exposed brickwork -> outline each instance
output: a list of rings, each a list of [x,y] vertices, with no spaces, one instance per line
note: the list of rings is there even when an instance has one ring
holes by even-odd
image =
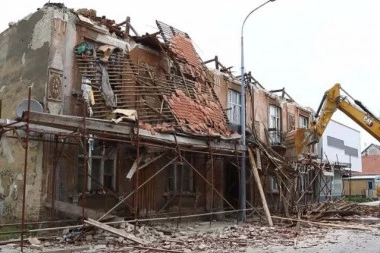
[[[362,156],[362,174],[380,174],[380,155],[364,155],[366,156]]]

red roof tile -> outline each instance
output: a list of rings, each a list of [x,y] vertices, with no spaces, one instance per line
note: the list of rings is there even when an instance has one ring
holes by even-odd
[[[179,63],[182,72],[186,73],[194,77],[198,77],[203,83],[206,79],[206,74],[204,70],[203,71],[203,66],[201,61],[196,51],[190,38],[188,38],[180,34],[179,34],[172,37],[170,41],[171,46],[170,47],[171,51],[180,59],[186,63]]]
[[[186,123],[181,128],[186,132],[199,135],[219,135],[230,136],[231,133],[227,126],[227,123],[223,116],[224,114],[222,110],[221,106],[214,102],[210,101],[213,98],[209,98],[206,94],[196,94],[203,99],[205,104],[201,104],[200,101],[194,101],[189,97],[185,95],[185,93],[180,90],[176,90],[168,100],[169,107],[170,107],[173,113],[179,122]]]
[[[191,65],[195,67],[201,67],[201,62],[190,39],[185,37],[181,35],[177,35],[172,37],[171,42],[171,47],[174,53],[175,53],[179,56],[184,59]]]

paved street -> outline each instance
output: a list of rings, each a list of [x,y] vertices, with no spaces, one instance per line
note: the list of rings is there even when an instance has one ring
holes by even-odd
[[[293,252],[306,253],[323,253],[327,252],[336,253],[357,253],[361,252],[372,253],[380,253],[380,230],[376,232],[368,232],[340,229],[328,230],[326,237],[322,239],[316,238],[309,238],[305,240],[301,240],[298,242],[296,247],[292,246],[271,246],[259,248],[249,247],[246,252],[249,253],[261,252],[272,253],[276,252],[289,253]]]

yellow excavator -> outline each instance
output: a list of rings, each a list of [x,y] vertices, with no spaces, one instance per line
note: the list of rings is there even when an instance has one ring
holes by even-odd
[[[314,119],[307,129],[297,129],[294,138],[296,155],[307,152],[309,147],[319,141],[323,134],[335,111],[338,109],[348,116],[376,139],[380,142],[380,120],[372,113],[359,101],[355,99],[351,96],[342,88],[340,84],[335,84],[333,87],[326,91],[315,115],[315,121]],[[380,186],[377,186],[377,196],[380,196]]]
[[[338,109],[344,113],[380,142],[380,120],[365,107],[362,103],[351,96],[342,88],[340,84],[335,84],[333,87],[326,91],[315,115],[315,120],[313,120],[308,129],[298,129],[295,134],[294,140],[295,144],[295,150],[297,155],[307,151],[307,147],[319,141],[323,134],[335,111]]]

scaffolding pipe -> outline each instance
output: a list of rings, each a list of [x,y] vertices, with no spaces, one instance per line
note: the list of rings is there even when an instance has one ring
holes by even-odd
[[[176,134],[174,134],[175,142],[176,142],[177,154],[179,158],[181,166],[180,177],[180,188],[179,211],[179,216],[181,216],[182,208],[182,203],[183,185],[183,171],[184,173],[183,161],[180,147],[179,147],[177,139]],[[182,219],[178,219],[177,222],[177,229],[179,225],[179,224],[181,220]],[[177,167],[174,168],[177,170]],[[176,185],[175,188],[176,190]]]
[[[21,252],[23,252],[24,237],[25,223],[25,212],[26,192],[26,179],[28,163],[28,158],[29,138],[29,118],[31,99],[31,86],[29,86],[28,89],[28,106],[26,124],[26,136],[25,141],[26,139],[25,148],[25,158],[24,162],[23,181],[23,190],[22,211],[22,215],[21,234]]]
[[[58,223],[71,222],[75,222],[78,220],[57,220],[55,221],[47,221],[31,222],[26,222],[25,225],[39,225],[43,224]],[[7,224],[2,224],[1,223],[0,228],[2,227],[13,226],[18,226],[22,224],[23,223],[9,223]]]
[[[211,164],[211,173],[212,183],[211,200],[211,213],[209,223],[210,221],[210,228],[211,226],[212,219],[213,215],[214,201],[214,165],[213,154],[211,149],[210,147]]]
[[[139,178],[140,152],[140,139],[138,122],[138,120],[136,124],[137,126],[137,141],[136,146],[137,144],[136,151],[136,163],[137,167],[136,168],[135,187],[134,203],[135,219],[137,220],[139,209],[138,207],[139,203],[138,189],[139,183]],[[134,225],[134,233],[136,236],[137,228],[137,221]]]
[[[209,216],[211,213],[209,212],[207,213],[194,214],[182,216],[165,217],[151,218],[150,218],[135,220],[116,221],[110,222],[105,222],[101,224],[105,224],[110,225],[114,224],[118,224],[138,222],[159,221],[171,220],[175,219],[184,218],[189,218],[205,216]],[[85,225],[73,225],[71,226],[66,226],[49,228],[37,229],[28,230],[25,232],[30,233],[32,233],[46,231],[52,231],[56,230],[69,229],[80,228],[84,226]],[[220,214],[233,213],[240,212],[243,210],[237,209],[236,210],[220,211],[215,212],[212,214]],[[245,211],[250,211],[254,210],[253,208],[249,208],[244,210]]]
[[[85,208],[86,196],[86,192],[88,181],[88,165],[87,142],[86,120],[86,116],[87,110],[85,101],[83,99],[83,143],[84,163],[84,177],[82,197],[82,221],[84,224],[85,214]]]
[[[65,143],[62,144],[62,147],[58,155],[58,136],[55,136],[55,149],[54,160],[52,176],[52,185],[51,200],[52,204],[51,213],[51,218],[52,222],[54,220],[55,212],[55,194],[56,176],[56,169],[58,165],[59,157],[61,156],[63,149]]]
[[[240,183],[240,171],[239,162],[239,158],[237,150],[237,146],[235,142],[235,152],[236,160],[236,164],[238,175],[239,192],[238,205],[240,208],[240,194],[241,190]],[[237,213],[236,218],[236,222],[238,225],[239,221],[239,213]]]

